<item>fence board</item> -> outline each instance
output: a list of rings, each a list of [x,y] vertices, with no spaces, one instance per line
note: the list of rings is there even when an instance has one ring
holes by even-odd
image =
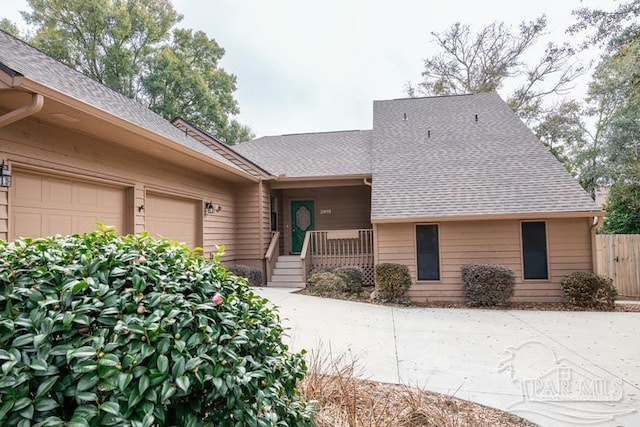
[[[630,235],[619,234],[615,235],[596,235],[596,273],[612,278],[621,298],[640,299],[640,235]]]

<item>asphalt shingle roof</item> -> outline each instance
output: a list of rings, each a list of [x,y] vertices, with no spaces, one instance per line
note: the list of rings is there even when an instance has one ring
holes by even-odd
[[[372,199],[372,220],[458,216],[601,211],[599,207],[496,93],[483,93],[470,95],[407,99],[374,102],[374,123],[372,135],[373,174]]]
[[[314,177],[344,175],[371,175],[371,151],[370,130],[345,131],[274,136],[263,137],[234,146],[237,152],[259,165],[274,175],[285,175],[289,177]]]
[[[128,98],[54,59],[25,43],[0,30],[0,64],[23,75],[28,79],[77,99],[85,103],[174,141],[179,144],[210,157],[235,169],[242,170],[221,155],[185,134],[159,115],[153,112],[136,101]]]

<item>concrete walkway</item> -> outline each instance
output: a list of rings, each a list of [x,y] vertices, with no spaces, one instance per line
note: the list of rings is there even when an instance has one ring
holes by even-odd
[[[313,297],[296,294],[291,289],[257,288],[256,292],[278,306],[285,326],[289,328],[289,343],[293,351],[318,349],[338,355],[345,352],[357,359],[363,367],[363,377],[379,381],[417,386],[509,411],[544,426],[586,425],[611,426],[640,426],[640,313],[561,312],[409,308],[383,306]]]

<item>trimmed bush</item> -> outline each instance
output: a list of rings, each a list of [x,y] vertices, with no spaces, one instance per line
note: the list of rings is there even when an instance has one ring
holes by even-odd
[[[229,266],[228,271],[234,274],[239,277],[245,278],[250,286],[258,287],[263,285],[263,277],[262,270],[258,268],[252,266],[240,264],[235,265],[230,267]]]
[[[347,285],[344,279],[340,276],[332,272],[321,272],[312,274],[308,280],[308,284],[307,289],[311,294],[319,296],[331,296],[345,293]]]
[[[574,305],[581,307],[603,307],[609,309],[613,309],[615,304],[615,300],[618,294],[616,289],[613,284],[613,279],[590,272],[574,272],[563,278],[561,284],[564,292],[569,302]]]
[[[357,295],[361,293],[363,285],[363,274],[362,270],[358,267],[338,267],[333,272],[342,278],[345,282],[345,292],[351,294],[355,294]]]
[[[515,276],[513,271],[506,266],[494,264],[469,264],[461,267],[462,282],[465,300],[466,304],[470,306],[481,306],[508,305],[515,289]]]
[[[9,243],[0,241],[0,418],[1,426],[99,426],[159,426],[314,425],[312,409],[300,400],[297,385],[307,369],[302,354],[290,354],[282,341],[284,332],[276,312],[220,264],[219,256],[209,261],[176,243],[154,240],[146,234],[120,237],[112,230],[105,227],[94,233],[34,240],[22,239]]]
[[[375,266],[375,291],[376,299],[391,302],[403,302],[406,292],[410,287],[412,283],[408,267],[406,265],[391,263],[382,263]]]

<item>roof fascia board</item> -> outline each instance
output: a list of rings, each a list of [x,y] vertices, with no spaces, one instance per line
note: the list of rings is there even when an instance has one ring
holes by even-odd
[[[176,118],[170,122],[179,129],[186,130],[187,134],[191,133],[195,134],[190,136],[197,140],[196,135],[202,138],[205,139],[219,150],[232,157],[249,169],[257,173],[262,178],[266,180],[275,179],[275,176],[258,165],[243,156],[224,143],[214,137],[191,123],[181,118]]]
[[[582,217],[586,218],[601,217],[605,215],[605,211],[581,211],[579,212],[547,212],[512,214],[501,214],[444,216],[422,217],[392,218],[372,218],[372,223],[379,224],[402,223],[417,223],[440,222],[471,221],[504,220],[511,220],[515,219],[519,220],[540,219],[573,218]]]

